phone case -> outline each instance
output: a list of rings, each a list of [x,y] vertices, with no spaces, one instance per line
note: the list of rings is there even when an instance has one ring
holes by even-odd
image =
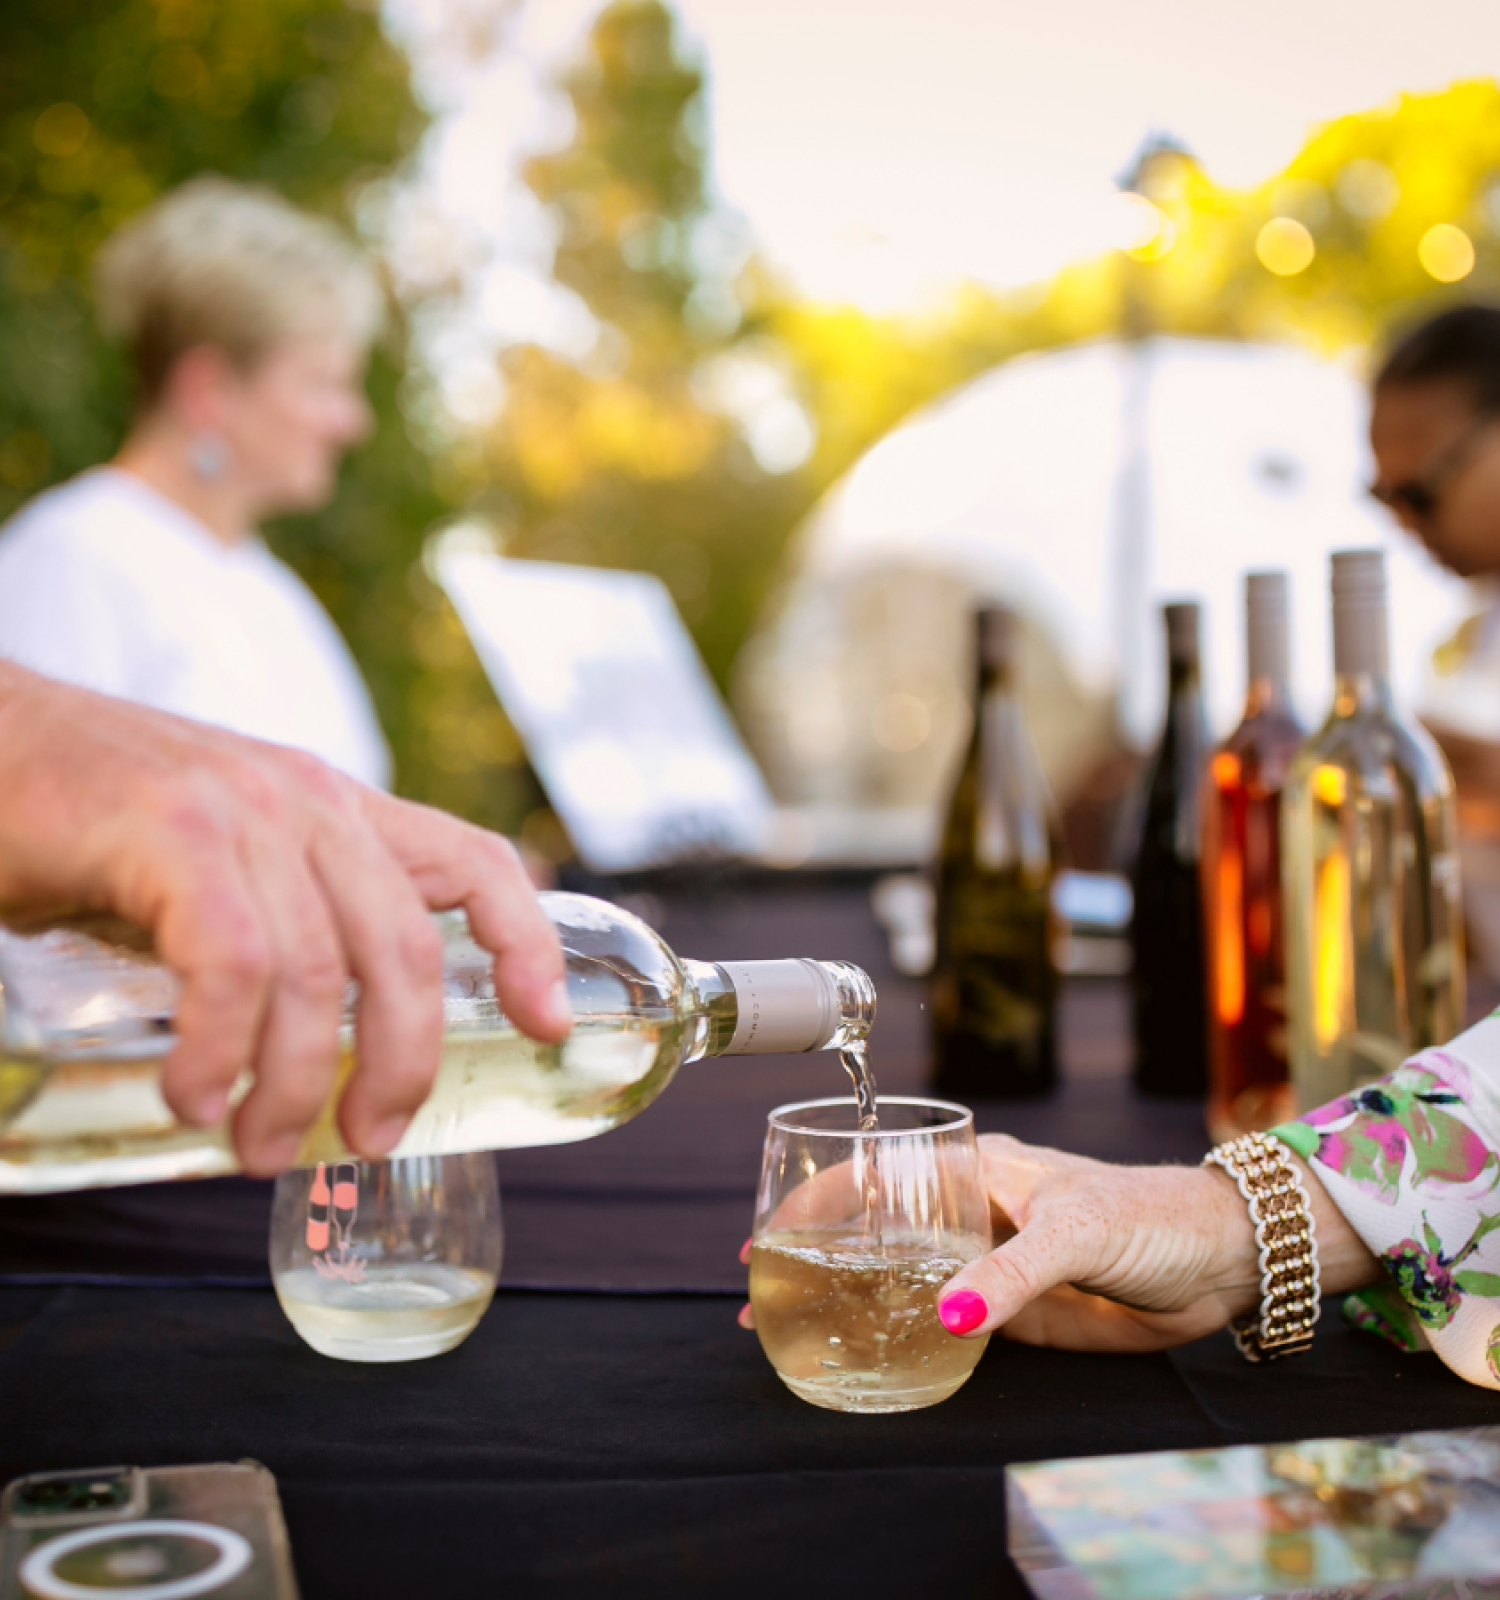
[[[274,1476],[257,1462],[243,1462],[154,1468],[113,1468],[34,1474],[9,1484],[0,1498],[0,1600],[80,1600],[97,1590],[102,1600],[184,1600],[202,1595],[221,1600],[297,1600],[298,1594]]]

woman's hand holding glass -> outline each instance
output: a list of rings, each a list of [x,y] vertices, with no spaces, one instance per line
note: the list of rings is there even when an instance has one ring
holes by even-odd
[[[972,1338],[998,1331],[1017,1341],[1071,1349],[1141,1351],[1169,1348],[1201,1337],[1256,1309],[1261,1299],[1261,1272],[1246,1204],[1228,1175],[1216,1168],[1118,1166],[1023,1143],[1004,1135],[985,1135],[979,1144],[999,1247],[959,1272],[944,1290],[940,1308],[945,1313],[957,1300],[963,1314],[943,1318],[952,1331]],[[1308,1168],[1294,1157],[1312,1204],[1324,1293],[1350,1289],[1379,1279],[1379,1265]]]
[[[1081,1350],[1150,1351],[1191,1342],[1256,1309],[1262,1295],[1258,1256],[1245,1202],[1228,1176],[1217,1168],[1119,1166],[1024,1143],[1004,1135],[984,1135],[977,1142],[997,1246],[956,1273],[940,1291],[938,1313],[950,1334],[979,1341],[996,1332],[1020,1342]],[[1380,1267],[1308,1166],[1293,1157],[1312,1202],[1324,1293],[1344,1291],[1380,1280]],[[756,1327],[756,1311],[749,1305],[740,1314],[742,1326]],[[741,1260],[750,1260],[751,1242],[746,1241]]]

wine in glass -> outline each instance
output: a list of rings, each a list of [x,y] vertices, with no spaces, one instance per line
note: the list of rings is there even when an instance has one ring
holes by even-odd
[[[750,1253],[750,1297],[762,1346],[782,1381],[799,1397],[829,1409],[874,1413],[912,1410],[945,1400],[967,1381],[987,1341],[955,1338],[940,1324],[936,1308],[939,1291],[960,1269],[990,1248],[989,1212],[971,1114],[959,1105],[901,1097],[883,1097],[878,1128],[859,1128],[856,1106],[845,1098],[782,1106],[770,1118]]]
[[[503,1253],[498,1189],[493,1158],[479,1154],[407,1157],[385,1162],[346,1161],[283,1174],[276,1182],[270,1249],[273,1280],[282,1308],[301,1337],[320,1353],[348,1360],[384,1362],[425,1358],[455,1347],[477,1326],[493,1295]]]

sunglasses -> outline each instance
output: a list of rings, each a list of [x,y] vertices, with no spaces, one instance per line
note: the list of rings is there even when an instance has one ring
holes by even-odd
[[[1468,461],[1485,430],[1500,417],[1500,406],[1487,406],[1478,411],[1458,437],[1441,453],[1424,476],[1391,485],[1378,482],[1369,487],[1370,495],[1397,514],[1418,521],[1429,519],[1436,511],[1442,495],[1458,472]]]

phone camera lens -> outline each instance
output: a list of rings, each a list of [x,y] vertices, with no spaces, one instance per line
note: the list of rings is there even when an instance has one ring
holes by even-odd
[[[61,1478],[25,1483],[18,1492],[16,1502],[18,1509],[41,1515],[56,1515],[86,1513],[113,1509],[126,1503],[128,1496],[128,1486],[124,1481],[110,1478]]]

